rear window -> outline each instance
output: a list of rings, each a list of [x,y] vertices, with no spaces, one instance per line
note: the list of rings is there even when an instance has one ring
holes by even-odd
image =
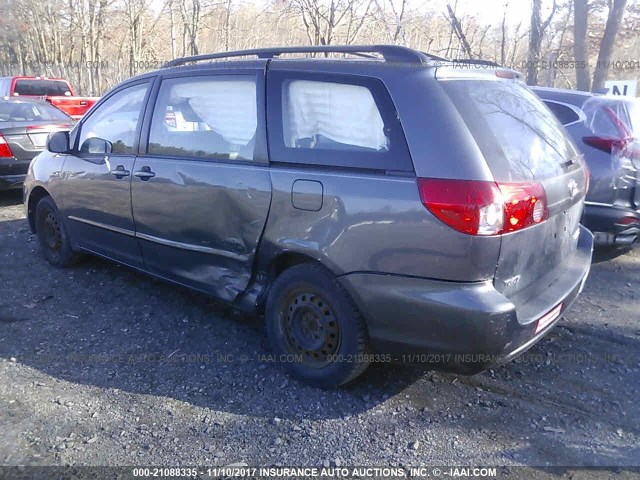
[[[573,110],[569,107],[565,105],[560,104],[553,101],[545,101],[544,102],[549,109],[551,110],[561,123],[565,126],[580,120],[580,116]]]
[[[441,82],[468,126],[484,156],[496,180],[501,182],[539,180],[556,176],[569,170],[575,158],[578,154],[572,142],[557,119],[534,93],[515,81],[464,79],[466,80],[447,80]]]
[[[63,112],[47,103],[35,103],[20,101],[6,101],[0,103],[0,122],[14,122],[37,121],[69,121],[72,119]]]
[[[292,148],[310,148],[332,150],[386,151],[389,147],[389,140],[384,131],[384,122],[371,92],[366,86],[330,82],[303,80],[288,80],[283,83],[284,138],[286,146]]]
[[[56,80],[29,79],[20,79],[16,81],[14,89],[14,95],[47,96],[63,96],[71,94],[67,82]]]

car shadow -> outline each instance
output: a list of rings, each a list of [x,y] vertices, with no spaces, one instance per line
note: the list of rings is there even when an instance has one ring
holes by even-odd
[[[0,284],[10,283],[11,287],[0,293],[0,356],[24,364],[65,381],[148,395],[165,396],[203,407],[241,414],[287,417],[292,416],[286,397],[303,397],[311,391],[318,402],[306,412],[306,418],[315,419],[340,417],[362,411],[400,392],[424,373],[424,368],[412,366],[373,365],[357,383],[339,391],[323,391],[304,385],[289,377],[282,363],[270,355],[261,319],[241,314],[203,294],[157,280],[127,268],[93,257],[86,257],[76,266],[69,269],[56,269],[47,264],[39,253],[35,236],[30,234],[25,220],[0,221],[0,237],[20,254],[11,256],[6,248],[3,254],[12,257],[13,272],[0,274]],[[238,404],[227,393],[231,390],[244,392],[246,403]],[[253,400],[266,395],[274,400],[269,405]],[[263,411],[256,411],[255,405],[262,405]]]
[[[22,189],[13,189],[12,190],[0,191],[0,207],[10,206],[14,205],[18,205],[22,203]]]
[[[617,258],[628,254],[634,250],[634,247],[598,247],[594,249],[592,263],[596,264],[610,261]]]

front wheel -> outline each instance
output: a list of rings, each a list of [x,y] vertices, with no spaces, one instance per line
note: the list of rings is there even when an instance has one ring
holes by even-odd
[[[41,199],[37,205],[36,210],[36,232],[41,250],[45,258],[53,265],[61,268],[69,266],[76,262],[78,257],[72,250],[71,245],[62,220],[62,217],[55,203],[51,198],[47,196]]]
[[[284,363],[290,372],[305,383],[322,388],[336,387],[348,383],[364,372],[369,363],[369,341],[365,323],[349,295],[337,281],[323,267],[312,264],[303,264],[292,267],[281,274],[275,281],[268,296],[265,315],[267,335],[277,360]]]

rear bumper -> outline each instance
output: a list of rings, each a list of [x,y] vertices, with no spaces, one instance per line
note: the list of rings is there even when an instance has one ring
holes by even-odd
[[[19,160],[12,157],[8,158],[4,158],[0,159],[0,190],[21,188],[29,166],[29,161]]]
[[[23,175],[0,175],[0,191],[4,190],[17,189],[21,188],[25,179],[26,175],[22,174]]]
[[[582,221],[586,227],[594,233],[596,246],[612,245],[626,246],[640,242],[640,211],[636,211],[630,208],[586,203]],[[619,222],[623,219],[628,219],[623,223]]]
[[[446,282],[412,277],[359,273],[350,274],[340,277],[340,281],[353,297],[367,321],[370,337],[377,352],[391,355],[392,361],[412,363],[418,362],[435,364],[439,367],[461,373],[472,374],[509,361],[532,346],[547,333],[569,307],[581,290],[589,272],[593,247],[593,235],[581,226],[578,246],[573,258],[569,259],[560,276],[544,290],[521,304],[515,304],[496,290],[491,282],[469,283]],[[540,318],[552,318],[544,328],[536,331]],[[553,318],[547,315],[553,311]]]

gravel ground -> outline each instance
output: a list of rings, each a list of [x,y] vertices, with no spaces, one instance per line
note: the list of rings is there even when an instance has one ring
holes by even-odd
[[[59,270],[49,266],[39,254],[36,239],[28,229],[18,194],[0,195],[0,465],[224,465],[241,462],[253,465],[352,465],[483,464],[487,465],[640,466],[640,374],[640,250],[597,257],[583,294],[548,337],[532,349],[527,356],[498,369],[471,378],[430,372],[419,366],[374,365],[356,384],[337,391],[320,391],[302,385],[259,356],[269,354],[261,322],[239,316],[202,296],[91,257],[72,269]]]

